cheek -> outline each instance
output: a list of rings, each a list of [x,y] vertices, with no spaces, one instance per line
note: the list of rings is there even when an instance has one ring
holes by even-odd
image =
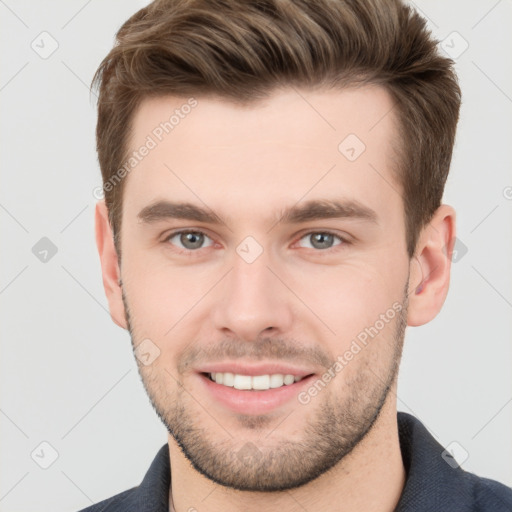
[[[301,290],[298,295],[303,297],[308,306],[335,334],[335,351],[341,350],[367,328],[371,327],[385,315],[387,321],[381,330],[383,334],[391,329],[392,319],[403,300],[404,276],[399,273],[398,267],[384,271],[380,268],[367,262],[363,263],[351,263],[314,273],[308,273],[304,272],[296,278]],[[381,327],[380,321],[377,327]]]
[[[325,346],[333,359],[341,365],[339,371],[334,368],[338,375],[332,390],[334,394],[347,392],[347,386],[355,386],[352,393],[371,393],[371,389],[375,389],[389,377],[391,366],[396,357],[397,343],[397,328],[403,304],[402,281],[397,278],[393,283],[390,276],[383,276],[381,272],[365,267],[340,271],[336,283],[332,275],[330,280],[326,279],[324,284],[331,287],[331,292],[327,295],[316,292],[312,299],[318,303],[317,314],[335,334],[328,333],[324,336]]]
[[[138,334],[149,337],[152,335],[158,338],[170,335],[169,330],[173,330],[173,325],[182,327],[181,321],[189,311],[197,305],[211,286],[218,271],[194,266],[176,266],[167,261],[160,254],[156,257],[146,254],[131,253],[123,265],[123,280],[132,319],[132,326]]]

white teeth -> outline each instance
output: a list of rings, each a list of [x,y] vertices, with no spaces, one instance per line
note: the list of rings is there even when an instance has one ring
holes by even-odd
[[[252,379],[252,388],[254,389],[261,390],[265,390],[269,389],[270,381],[270,376],[268,375],[262,375],[260,376],[253,376]]]
[[[242,375],[236,374],[234,377],[234,387],[235,389],[244,390],[248,390],[252,388],[252,380],[251,376]]]
[[[224,385],[226,386],[233,387],[234,385],[234,374],[232,373],[226,373],[228,372],[224,373],[223,382]]]
[[[289,385],[294,383],[294,376],[288,374],[284,376],[284,383],[285,385]]]
[[[275,374],[270,376],[270,380],[269,384],[270,388],[276,388],[280,387],[284,385],[284,376],[281,374]]]
[[[303,377],[291,375],[292,374],[269,374],[253,376],[229,373],[215,372],[210,374],[211,380],[228,387],[233,387],[240,390],[265,390],[282,387],[284,385],[290,385],[295,382],[299,382]]]

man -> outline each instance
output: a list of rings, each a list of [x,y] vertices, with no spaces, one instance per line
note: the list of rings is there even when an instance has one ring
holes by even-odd
[[[440,56],[422,18],[402,3],[389,0],[352,1],[344,0],[287,1],[168,0],[154,2],[131,17],[117,33],[117,43],[98,69],[99,92],[97,142],[105,196],[96,209],[96,235],[106,292],[113,321],[129,331],[143,384],[156,412],[168,430],[168,443],[161,448],[141,485],[84,510],[233,511],[245,510],[400,511],[512,511],[512,490],[499,483],[473,475],[446,461],[446,453],[416,418],[396,411],[397,376],[406,326],[424,325],[438,315],[448,292],[455,227],[455,210],[441,201],[450,163],[460,103],[460,92],[450,59]]]

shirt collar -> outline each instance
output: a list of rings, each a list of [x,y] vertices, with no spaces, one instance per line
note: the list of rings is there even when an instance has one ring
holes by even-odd
[[[461,469],[450,453],[436,440],[419,420],[410,414],[399,412],[398,417],[399,440],[405,470],[407,475],[405,485],[398,503],[395,512],[425,512],[445,510],[457,510],[457,512],[468,512],[473,510],[474,502],[471,479],[472,475]]]

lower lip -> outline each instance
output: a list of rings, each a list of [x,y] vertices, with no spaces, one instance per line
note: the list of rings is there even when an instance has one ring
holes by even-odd
[[[266,390],[240,390],[217,383],[213,381],[205,374],[200,374],[201,379],[208,392],[212,395],[214,399],[232,411],[243,414],[250,414],[255,415],[268,413],[289,401],[297,398],[298,394],[303,387],[307,386],[314,375],[310,375],[297,382],[277,388],[273,388]]]

